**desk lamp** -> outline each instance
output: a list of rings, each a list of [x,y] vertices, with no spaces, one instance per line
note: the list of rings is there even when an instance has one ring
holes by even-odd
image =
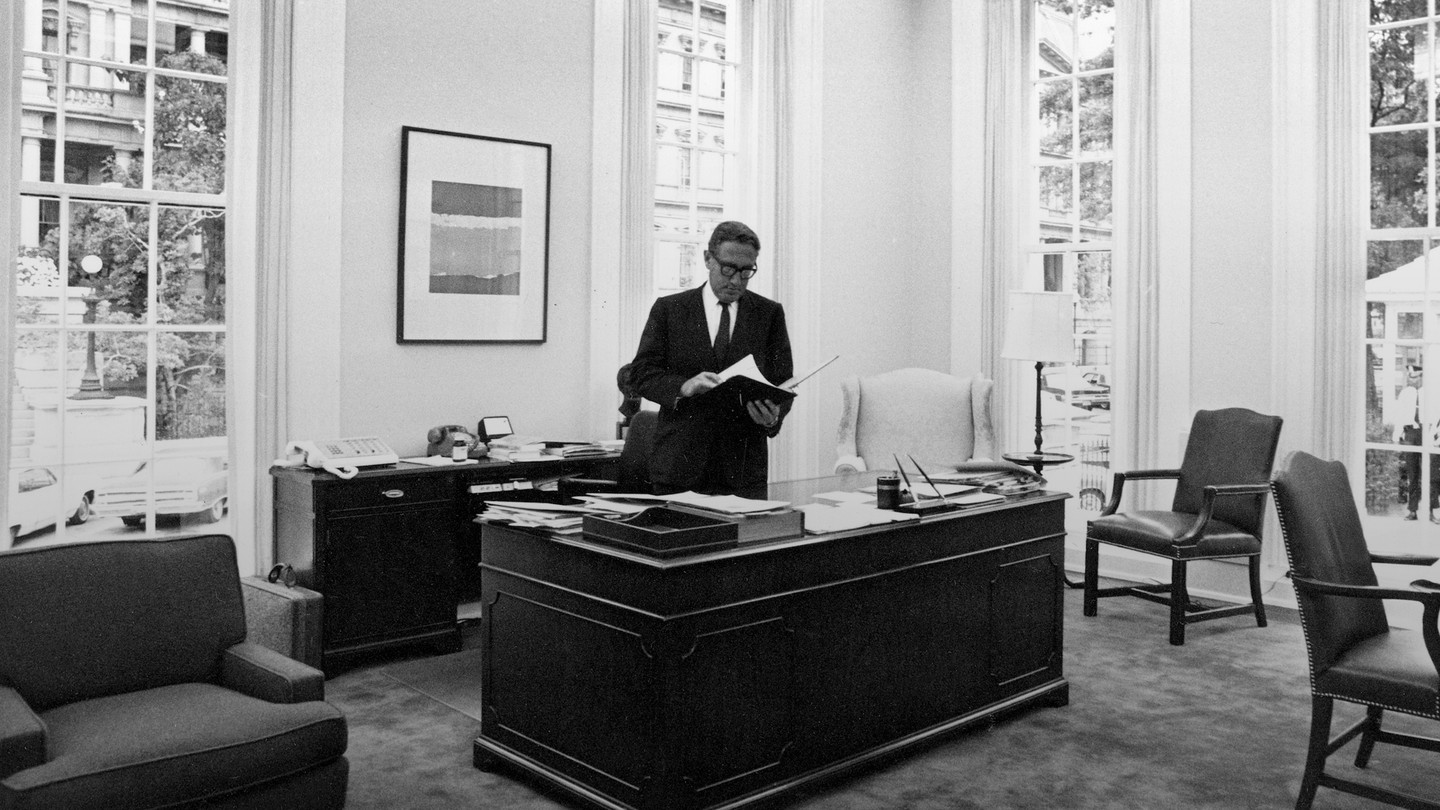
[[[1002,358],[1016,360],[1035,361],[1036,386],[1035,401],[1035,453],[1037,457],[1043,454],[1043,446],[1041,403],[1043,383],[1041,370],[1046,362],[1068,362],[1074,360],[1074,326],[1073,295],[1063,292],[1045,292],[1013,291],[1008,294],[1008,304]]]

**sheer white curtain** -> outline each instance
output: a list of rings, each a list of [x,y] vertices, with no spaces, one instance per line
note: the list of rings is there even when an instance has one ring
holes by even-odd
[[[19,105],[12,100],[20,98],[21,77],[13,67],[21,63],[18,56],[24,4],[19,2],[8,5],[9,13],[0,18],[0,76],[5,79],[0,89],[7,101],[0,113],[0,131],[7,135],[0,142],[6,145],[0,153],[0,254],[8,264],[17,253],[19,226],[19,199],[14,183],[21,175],[21,154],[20,139],[14,135],[19,132]],[[4,365],[8,368],[14,355],[13,328],[13,306],[15,290],[15,272],[6,272],[4,284],[0,284],[0,357],[7,359]],[[6,430],[6,439],[0,442],[0,493],[9,493],[11,402],[10,389],[12,381],[8,372],[5,377],[6,395],[0,398],[0,429]],[[8,494],[0,496],[0,527],[8,527]]]
[[[1162,316],[1162,258],[1160,248],[1157,93],[1159,62],[1155,53],[1160,36],[1156,6],[1160,0],[1119,0],[1116,4],[1114,172],[1113,205],[1116,225],[1112,263],[1112,290],[1115,318],[1114,364],[1115,384],[1112,389],[1112,465],[1117,469],[1160,467],[1171,447],[1161,439],[1162,398],[1161,393]],[[1187,283],[1171,275],[1179,284]]]
[[[1028,190],[1030,95],[1030,48],[1033,41],[1033,3],[1008,0],[989,0],[986,7],[985,109],[984,230],[982,254],[983,278],[980,349],[981,372],[995,380],[1006,401],[1019,402],[1034,394],[1030,376],[1020,372],[1021,363],[1000,364],[1007,292],[1021,284],[1026,258],[1024,242],[1035,202]],[[1005,446],[1020,447],[1018,427],[1009,423],[1009,408],[996,408],[997,430]]]
[[[1320,457],[1343,459],[1358,475],[1364,469],[1360,438],[1363,421],[1363,358],[1362,343],[1365,252],[1364,241],[1367,155],[1363,114],[1367,107],[1366,3],[1318,2],[1317,107],[1316,195],[1318,199],[1315,329],[1316,374],[1311,391],[1313,420],[1309,442]]]
[[[227,280],[230,308],[230,455],[236,460],[233,504],[237,547],[241,549],[243,569],[247,550],[254,549],[253,568],[258,574],[273,562],[273,511],[268,466],[285,440],[286,425],[285,346],[287,301],[284,270],[289,264],[292,155],[291,149],[294,0],[259,0],[234,6],[236,76],[233,97],[237,135],[227,181],[231,196],[229,266],[236,269]]]

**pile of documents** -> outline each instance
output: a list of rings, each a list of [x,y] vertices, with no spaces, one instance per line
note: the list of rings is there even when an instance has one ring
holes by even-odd
[[[792,508],[790,502],[729,496],[706,495],[688,491],[662,496],[639,493],[616,493],[578,496],[586,504],[599,508],[629,509],[632,514],[654,506],[664,505],[682,511],[728,521],[736,525],[738,539],[741,543],[772,539],[799,536],[804,533],[803,514]]]
[[[608,452],[601,444],[591,442],[546,441],[542,451],[546,455],[564,458],[575,458],[602,455]]]
[[[615,516],[623,513],[590,504],[574,505],[521,501],[488,501],[483,512],[476,517],[482,522],[503,524],[520,527],[545,529],[560,534],[579,534],[582,528],[583,517],[588,514]]]
[[[545,454],[546,442],[536,437],[513,434],[496,438],[488,442],[490,458],[511,461],[538,461],[554,459],[558,457]]]

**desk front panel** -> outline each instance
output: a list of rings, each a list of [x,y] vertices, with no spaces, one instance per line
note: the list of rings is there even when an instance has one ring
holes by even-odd
[[[576,543],[498,527],[485,527],[483,578],[484,711],[480,748],[521,764],[602,805],[643,808],[700,808],[767,794],[808,778],[979,719],[1029,695],[1063,702],[1062,637],[1063,500],[1057,499],[979,515],[717,555],[693,564],[659,567]]]

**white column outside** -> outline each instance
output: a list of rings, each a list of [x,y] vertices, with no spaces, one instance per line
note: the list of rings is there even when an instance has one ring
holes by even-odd
[[[87,55],[93,59],[107,58],[110,26],[106,9],[97,5],[91,5],[89,12],[89,38]],[[107,90],[111,88],[110,71],[91,66],[87,70],[89,87]]]
[[[119,62],[126,63],[130,62],[132,31],[132,14],[127,10],[117,10],[114,14],[114,58]],[[113,79],[114,88],[118,90],[130,90],[128,81],[119,75],[115,75]]]
[[[39,199],[23,195],[20,199],[20,247],[37,247],[40,241],[39,234]],[[21,139],[21,181],[40,181],[41,145],[41,138],[28,136]]]
[[[199,30],[192,30],[189,51],[198,54],[206,54],[206,32]]]

